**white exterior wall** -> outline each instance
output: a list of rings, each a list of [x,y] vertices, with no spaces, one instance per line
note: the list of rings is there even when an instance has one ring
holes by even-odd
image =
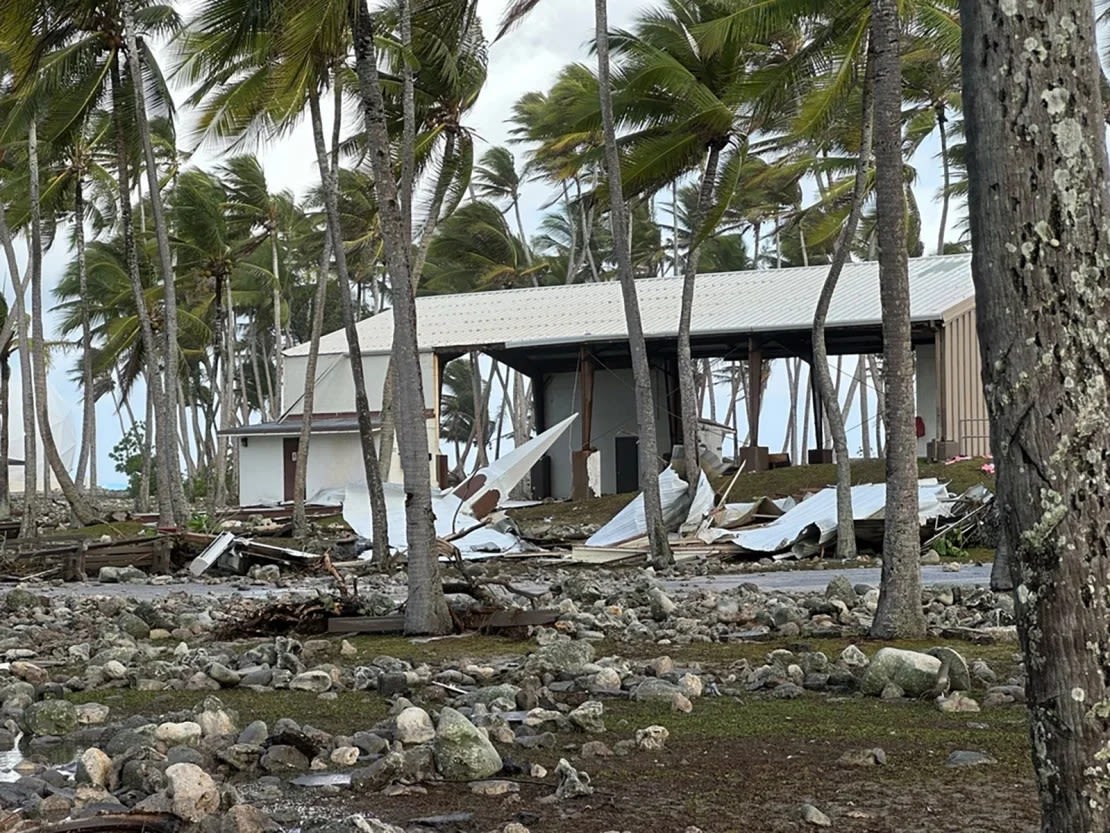
[[[613,494],[616,488],[615,437],[638,435],[634,386],[631,370],[606,370],[599,367],[595,372],[591,437],[593,447],[597,448],[600,456],[601,488],[603,494]],[[545,405],[547,426],[553,425],[581,409],[581,391],[578,386],[578,372],[567,372],[545,376]],[[571,451],[582,448],[581,416],[550,449],[552,497],[568,498],[571,491]],[[662,370],[654,369],[652,382],[656,400],[656,423],[660,456],[668,454],[671,446],[670,430],[665,407],[667,380]]]
[[[314,410],[318,414],[354,412],[354,392],[352,376],[346,356],[329,355],[320,357],[318,363]],[[303,414],[303,393],[305,384],[307,356],[285,356],[285,384],[283,388],[283,408],[291,414]],[[389,355],[364,355],[363,361],[370,411],[381,411],[383,387],[389,362]],[[437,382],[434,373],[435,356],[431,353],[421,353],[420,359],[425,408],[437,409]]]
[[[277,504],[284,500],[284,465],[282,456],[283,438],[279,436],[256,436],[247,438],[247,445],[243,446],[243,438],[231,438],[231,442],[239,442],[240,466],[239,503],[244,506]]]
[[[925,426],[925,436],[917,439],[917,457],[925,457],[928,442],[939,437],[939,421],[938,410],[936,349],[934,345],[919,345],[914,349],[916,377],[915,383],[916,391],[916,409],[915,414],[923,419]]]

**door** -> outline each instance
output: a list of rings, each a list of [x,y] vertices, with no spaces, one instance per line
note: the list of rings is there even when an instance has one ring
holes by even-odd
[[[617,436],[615,440],[615,488],[617,493],[635,492],[639,490],[638,451],[638,436]]]
[[[284,485],[284,501],[294,501],[294,496],[296,465],[299,445],[299,438],[295,437],[289,438],[283,438],[283,463]]]

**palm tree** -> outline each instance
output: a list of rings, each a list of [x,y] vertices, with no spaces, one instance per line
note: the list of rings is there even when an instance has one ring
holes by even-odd
[[[507,199],[514,214],[518,239],[523,242],[527,240],[521,216],[519,201],[521,182],[512,153],[504,147],[493,147],[484,154],[475,170],[475,192],[479,197],[495,202]],[[526,262],[530,264],[530,252],[525,248]]]
[[[439,576],[438,558],[434,544],[434,520],[432,515],[428,441],[423,414],[423,392],[416,331],[415,290],[406,233],[394,173],[386,110],[377,63],[374,23],[363,0],[350,6],[350,26],[353,34],[357,75],[380,218],[383,246],[393,289],[394,346],[393,351],[399,417],[398,434],[406,495],[406,522],[409,551],[409,594],[406,610],[405,630],[409,633],[444,633],[452,627]]]
[[[546,268],[544,263],[532,266],[528,247],[510,231],[501,212],[492,203],[480,201],[466,204],[444,221],[431,243],[420,289],[422,293],[432,294],[518,287],[524,285],[538,285],[538,276]]]
[[[887,427],[887,493],[880,597],[871,631],[874,636],[886,638],[923,636],[924,618],[920,602],[919,535],[916,442],[914,427],[913,353],[911,343],[901,124],[901,100],[900,26],[897,0],[873,0],[871,28],[874,82],[874,128],[877,210],[882,219],[878,229],[881,298],[883,326],[885,401],[884,419]]]

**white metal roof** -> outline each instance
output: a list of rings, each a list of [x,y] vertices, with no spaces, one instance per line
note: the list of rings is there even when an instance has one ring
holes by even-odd
[[[418,297],[417,302],[418,340],[421,351],[497,344],[509,348],[622,340],[627,337],[619,283],[609,282]],[[706,274],[697,276],[691,331],[694,336],[798,331],[808,329],[828,266],[806,267]],[[969,254],[910,258],[911,319],[916,322],[940,321],[949,309],[974,297]],[[878,266],[875,262],[848,263],[842,273],[827,322],[829,327],[876,326],[881,323]],[[636,280],[645,334],[648,338],[674,337],[677,329],[682,283],[677,277]],[[363,354],[390,353],[393,319],[388,311],[358,323],[359,342]],[[320,354],[347,353],[345,335],[339,330],[321,338]],[[307,342],[285,351],[288,356],[308,355]]]

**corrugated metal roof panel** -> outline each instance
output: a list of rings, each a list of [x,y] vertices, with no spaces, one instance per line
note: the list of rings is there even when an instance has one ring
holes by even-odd
[[[421,297],[417,299],[418,339],[421,349],[430,350],[490,344],[518,347],[626,339],[625,316],[618,282],[608,282]],[[811,324],[814,308],[827,272],[826,266],[705,274],[697,277],[692,320],[692,336],[806,330]],[[969,254],[909,259],[912,320],[939,321],[947,310],[974,296]],[[846,264],[829,312],[828,327],[877,326],[881,321],[877,262]],[[677,277],[637,280],[638,294],[645,334],[648,338],[673,336],[677,329],[682,283]],[[392,315],[387,312],[358,323],[360,345],[363,353],[389,353],[392,340]],[[346,353],[346,341],[341,331],[322,337],[321,354]],[[307,355],[307,343],[287,350],[287,356]]]

